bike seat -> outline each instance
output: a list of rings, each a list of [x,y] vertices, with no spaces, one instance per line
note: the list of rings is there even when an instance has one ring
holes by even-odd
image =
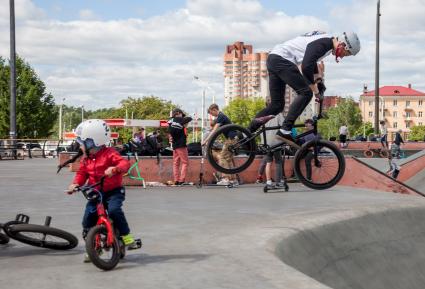
[[[265,124],[272,119],[276,117],[273,115],[269,115],[267,116],[259,117],[254,119],[255,122],[260,125],[264,125]]]

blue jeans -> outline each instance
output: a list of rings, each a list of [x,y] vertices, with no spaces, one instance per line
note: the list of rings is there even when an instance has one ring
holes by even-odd
[[[125,189],[122,187],[102,194],[104,206],[108,211],[108,215],[113,220],[114,226],[120,233],[120,235],[126,235],[130,233],[130,230],[126,218],[122,209],[122,205],[125,198]],[[83,230],[83,234],[88,231],[91,227],[95,226],[98,218],[96,207],[97,205],[97,201],[88,201],[85,210],[82,222]]]

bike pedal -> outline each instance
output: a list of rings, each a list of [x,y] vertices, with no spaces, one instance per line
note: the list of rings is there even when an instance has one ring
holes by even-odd
[[[31,218],[27,215],[23,214],[18,214],[17,213],[16,218],[15,220],[20,222],[28,224],[30,219]]]
[[[142,243],[141,239],[135,239],[135,245],[127,248],[129,250],[133,250],[140,249],[142,247]]]

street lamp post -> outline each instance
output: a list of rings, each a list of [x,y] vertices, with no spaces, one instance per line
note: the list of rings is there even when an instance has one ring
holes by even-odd
[[[84,107],[82,104],[81,109],[81,122],[85,121],[84,120]]]
[[[209,85],[207,81],[205,84],[205,82],[201,80],[198,76],[194,76],[194,79],[200,82],[201,82],[202,90],[202,103],[201,108],[202,106],[201,119],[201,142],[205,141],[204,140],[204,134],[205,116],[205,107],[206,89],[208,88],[212,91],[213,95],[212,96],[212,103],[215,103],[215,97],[214,92],[215,92]]]
[[[62,132],[62,126],[63,120],[62,122],[63,110],[63,106],[65,99],[64,97],[62,100],[61,106],[60,104],[59,115],[59,140],[63,139],[62,138],[63,133]]]
[[[377,3],[376,27],[376,49],[375,70],[375,110],[374,127],[374,131],[376,135],[379,134],[379,58],[380,32],[380,0],[378,0]]]
[[[15,140],[17,135],[16,128],[16,60],[15,25],[15,9],[14,0],[10,0],[10,118],[10,124],[9,135],[13,145],[15,144]]]

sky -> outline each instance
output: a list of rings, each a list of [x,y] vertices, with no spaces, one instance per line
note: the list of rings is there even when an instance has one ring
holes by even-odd
[[[77,106],[93,109],[118,106],[120,101],[128,97],[141,97],[147,95],[154,95],[174,102],[190,113],[200,112],[202,89],[206,89],[207,103],[211,102],[213,93],[219,105],[224,103],[223,53],[227,45],[239,40],[253,45],[255,52],[272,50],[273,46],[298,35],[315,30],[322,30],[334,35],[350,30],[357,32],[361,40],[362,50],[357,56],[344,58],[338,65],[331,55],[325,59],[327,94],[334,95],[359,97],[365,83],[370,89],[374,89],[375,59],[375,27],[376,1],[370,0],[280,0],[158,0],[154,1],[118,0],[15,0],[16,12],[16,31],[17,51],[36,71],[58,103]],[[425,0],[382,0],[381,5],[381,85],[403,85],[412,84],[414,88],[425,92],[425,18],[422,14],[425,9]],[[9,58],[9,0],[0,0],[0,57]],[[193,81],[195,74],[202,81]]]

